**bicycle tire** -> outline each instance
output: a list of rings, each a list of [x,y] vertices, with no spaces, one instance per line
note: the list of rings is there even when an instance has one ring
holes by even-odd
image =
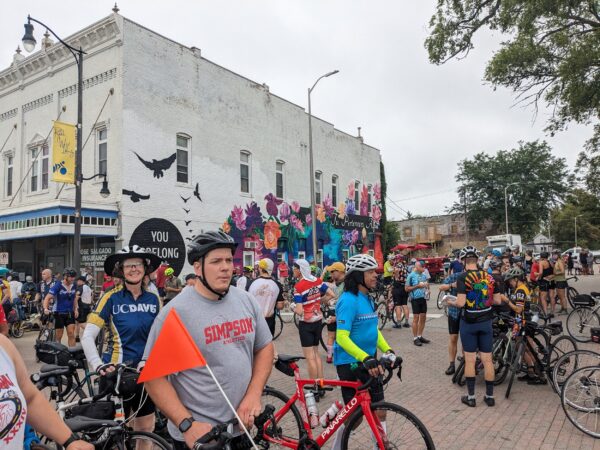
[[[464,372],[464,368],[465,364],[464,357],[459,363],[458,367],[456,369],[454,374],[452,378],[452,382],[453,384],[457,384],[459,377],[461,377]]]
[[[573,298],[578,295],[579,295],[579,292],[575,288],[571,286],[567,286],[566,292],[566,296],[571,308],[575,309],[575,306],[573,302]]]
[[[505,398],[508,399],[510,394],[516,373],[520,370],[521,362],[525,347],[523,340],[518,342],[516,351],[514,359],[511,363],[510,368],[510,374],[507,387],[505,394]]]
[[[276,313],[274,318],[275,320],[275,328],[273,338],[273,340],[276,340],[281,334],[283,330],[283,326],[284,324],[280,314]]]
[[[327,324],[323,321],[321,328],[321,332],[319,337],[319,341],[321,346],[326,353],[327,351],[327,344],[326,346],[328,335]]]
[[[495,386],[502,384],[505,380],[508,374],[510,366],[509,362],[511,357],[509,349],[511,344],[506,334],[503,334],[494,345],[492,352],[492,358],[494,365],[495,374],[494,383]],[[505,361],[504,356],[508,351],[508,361]]]
[[[441,310],[444,308],[443,296],[444,298],[445,292],[440,290],[438,293],[437,298],[437,307],[440,311]]]
[[[376,310],[378,317],[378,329],[381,330],[384,328],[387,321],[387,306],[385,302],[381,302],[376,305]]]
[[[572,310],[567,317],[567,333],[578,342],[586,343],[591,341],[591,328],[600,326],[600,315],[591,308],[586,306],[582,306]]]
[[[385,411],[386,417],[386,438],[389,443],[389,448],[409,448],[413,450],[425,449],[430,450],[435,449],[435,445],[428,430],[418,417],[408,410],[396,404],[385,402],[371,403],[371,409],[375,415],[379,411]],[[345,425],[342,437],[342,450],[362,450],[373,447],[372,432],[367,421],[363,420],[364,412],[360,408],[350,417]],[[396,414],[397,422],[391,417],[391,413]]]
[[[24,333],[23,322],[19,321],[20,322],[16,322],[11,325],[11,333],[14,338],[19,338],[23,337]]]
[[[298,440],[304,432],[302,417],[297,407],[293,404],[290,409],[281,419],[276,425],[277,431],[283,437]],[[261,398],[262,410],[268,403],[275,407],[275,412],[279,411],[290,399],[282,392],[265,385]],[[261,448],[273,448],[277,445],[259,440],[255,443]],[[293,420],[288,417],[291,411]],[[254,432],[256,437],[257,430]]]
[[[171,450],[172,446],[164,439],[158,435],[154,433],[142,431],[126,431],[120,435],[124,438],[121,440],[116,440],[120,437],[118,435],[114,437],[108,447],[103,445],[102,449],[109,449],[126,450],[140,448],[148,448],[151,450]],[[146,446],[139,446],[136,444],[140,444],[143,442],[147,444],[152,444],[150,447]]]
[[[298,314],[294,313],[293,316],[293,321],[296,328],[300,328],[299,327],[300,316]]]
[[[547,371],[551,377],[552,376],[549,372],[553,372],[554,366],[561,357],[568,353],[571,353],[578,350],[577,341],[570,336],[564,335],[558,337],[555,341],[551,342],[549,350],[549,358],[547,362]]]
[[[566,416],[575,427],[584,433],[595,438],[600,438],[600,420],[598,420],[599,413],[596,403],[596,394],[600,380],[600,369],[597,365],[590,367],[583,367],[573,372],[567,379],[562,387],[561,396],[561,404]],[[595,425],[593,430],[587,427],[585,421],[587,413],[587,418],[591,418],[591,422]],[[591,395],[588,388],[591,384],[595,386]],[[571,400],[571,394],[577,397]],[[593,380],[589,379],[594,376]]]
[[[600,353],[590,350],[582,350],[584,349],[571,352],[564,355],[558,359],[553,368],[552,382],[554,391],[560,396],[561,395],[562,387],[568,377],[576,370],[580,368],[595,365],[600,365]]]

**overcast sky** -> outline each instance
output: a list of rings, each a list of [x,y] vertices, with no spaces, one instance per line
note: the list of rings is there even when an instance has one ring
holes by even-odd
[[[260,83],[269,84],[271,92],[300,105],[306,105],[306,90],[319,76],[334,69],[340,70],[339,74],[321,81],[312,96],[314,114],[334,124],[337,129],[353,134],[360,125],[366,143],[380,149],[386,168],[388,189],[388,216],[393,219],[405,218],[405,209],[415,214],[432,215],[441,213],[457,199],[454,178],[459,161],[481,151],[491,152],[516,146],[519,140],[547,139],[557,155],[565,157],[572,168],[585,139],[592,133],[590,129],[578,125],[552,139],[543,132],[547,113],[542,110],[533,123],[533,110],[515,106],[512,92],[501,89],[494,91],[482,82],[484,67],[499,39],[488,31],[480,36],[468,58],[439,67],[429,64],[424,43],[437,0],[342,1],[312,0],[165,1],[147,0],[122,0],[117,3],[122,15],[182,44],[200,48],[204,57]],[[59,2],[31,0],[3,8],[0,32],[0,70],[8,66],[23,34],[23,24],[28,14],[46,23],[61,37],[65,37],[111,13],[114,1],[63,0]],[[36,36],[39,43],[43,31],[37,27]]]

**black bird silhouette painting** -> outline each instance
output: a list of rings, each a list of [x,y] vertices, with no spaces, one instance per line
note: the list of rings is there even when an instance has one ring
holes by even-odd
[[[145,195],[139,194],[134,191],[130,191],[123,188],[122,193],[125,195],[129,196],[132,202],[136,203],[140,201],[141,200],[146,200],[150,199],[150,195]]]
[[[185,202],[183,203],[187,203],[187,202],[191,197],[191,196],[186,198],[184,197],[180,194],[181,199]]]
[[[152,159],[152,163],[145,160],[138,154],[134,151],[134,153],[142,163],[145,166],[152,171],[155,178],[160,178],[164,176],[164,171],[168,170],[176,159],[176,152],[167,158],[157,161],[156,159]]]
[[[202,201],[201,196],[200,198],[199,187],[199,183],[196,183],[195,189],[193,193],[196,198],[198,198],[198,200]]]
[[[192,221],[193,220],[186,221],[188,220],[184,221],[186,226],[189,226]]]
[[[187,215],[190,211],[190,209],[183,208],[183,209],[186,213]]]

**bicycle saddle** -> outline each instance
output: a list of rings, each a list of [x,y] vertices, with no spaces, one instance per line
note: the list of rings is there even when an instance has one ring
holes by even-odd
[[[94,419],[83,416],[77,416],[69,419],[65,419],[65,422],[70,429],[74,432],[84,431],[89,430],[94,430],[99,428],[114,427],[119,425],[117,422],[109,420]]]
[[[40,373],[44,374],[52,372],[63,373],[67,373],[71,372],[71,368],[68,366],[63,366],[51,364],[43,364],[40,369]]]
[[[593,297],[600,297],[600,292],[592,292],[589,294]]]
[[[301,356],[296,356],[281,354],[279,354],[278,357],[279,360],[285,363],[297,362],[298,361],[305,358]]]

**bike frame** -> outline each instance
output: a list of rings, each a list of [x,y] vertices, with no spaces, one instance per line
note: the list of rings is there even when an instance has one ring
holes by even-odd
[[[293,368],[296,387],[296,392],[282,408],[274,413],[274,417],[277,423],[286,414],[297,401],[302,405],[300,412],[303,423],[303,427],[309,439],[314,440],[321,447],[332,437],[342,424],[360,408],[375,437],[380,448],[386,448],[382,437],[385,433],[378,418],[371,410],[371,397],[368,390],[357,391],[363,383],[359,381],[354,382],[350,381],[316,379],[301,379],[297,363],[291,363],[289,367]],[[304,387],[309,385],[323,387],[327,386],[340,387],[349,387],[357,390],[355,396],[339,411],[337,415],[324,431],[315,436],[309,422],[309,417],[305,399]],[[267,420],[263,428],[263,440],[292,449],[298,449],[300,440],[284,438],[273,438],[264,433],[270,426],[271,421]]]

